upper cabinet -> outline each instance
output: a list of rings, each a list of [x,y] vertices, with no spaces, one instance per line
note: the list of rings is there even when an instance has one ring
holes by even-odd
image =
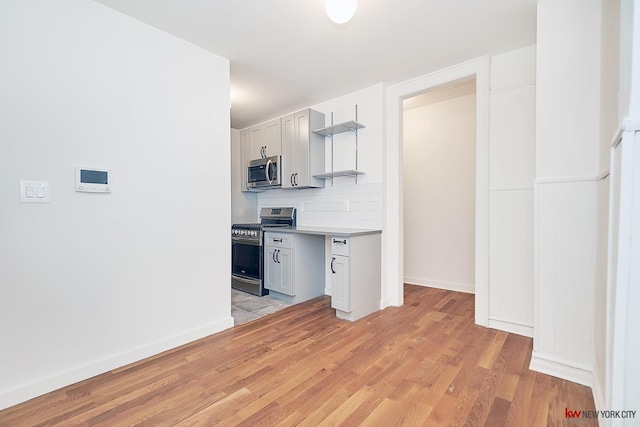
[[[281,129],[281,119],[277,118],[251,127],[241,132],[247,134],[247,141],[249,148],[249,156],[248,161],[256,159],[280,155],[282,142]]]
[[[309,108],[286,116],[281,119],[282,139],[282,188],[324,187],[324,180],[314,177],[314,175],[323,174],[325,165],[325,154],[324,137],[312,131],[325,126],[325,115]]]
[[[245,129],[240,132],[241,151],[240,152],[241,176],[241,191],[248,191],[248,186],[247,163],[251,160],[250,156],[249,133],[249,129]]]

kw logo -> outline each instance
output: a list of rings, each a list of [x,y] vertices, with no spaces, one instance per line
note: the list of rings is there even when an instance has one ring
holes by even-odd
[[[572,411],[567,409],[569,408],[565,408],[565,418],[580,418],[581,414],[581,411],[577,410],[578,411]]]

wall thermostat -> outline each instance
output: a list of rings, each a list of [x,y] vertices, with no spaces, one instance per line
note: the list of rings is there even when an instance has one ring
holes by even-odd
[[[110,170],[106,169],[85,168],[77,167],[76,170],[76,192],[83,192],[106,193],[111,192],[111,177]]]

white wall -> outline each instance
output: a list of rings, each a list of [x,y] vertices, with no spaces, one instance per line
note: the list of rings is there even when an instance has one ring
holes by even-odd
[[[476,125],[475,94],[470,94],[416,108],[405,109],[403,116],[403,182],[404,216],[404,282],[473,293],[475,289],[475,139]]]
[[[489,326],[532,337],[533,331],[533,182],[535,174],[535,66],[536,46],[529,46],[492,57],[490,72],[490,139],[489,156],[490,172],[489,181],[490,191],[489,214]]]
[[[640,0],[622,0],[620,7],[620,67],[619,128],[611,152],[611,176],[609,222],[609,240],[606,327],[606,371],[604,387],[599,383],[596,391],[596,405],[607,408],[636,408],[640,406],[640,384],[637,380],[640,376],[640,339],[637,326],[640,322],[640,265],[637,261],[640,257],[640,198]],[[637,425],[637,419],[610,422],[604,425]]]
[[[536,172],[534,209],[535,235],[534,259],[535,263],[534,281],[534,349],[530,368],[587,385],[593,384],[594,341],[594,299],[596,275],[597,214],[598,210],[597,183],[606,174],[601,169],[600,107],[602,6],[600,0],[540,0],[538,4],[536,120]]]
[[[620,122],[618,100],[620,81],[620,1],[603,1],[602,6],[601,23],[601,63],[600,102],[599,169],[604,172],[609,170],[611,143]],[[593,387],[595,401],[598,408],[605,408],[606,360],[607,340],[606,336],[607,314],[607,269],[609,192],[610,180],[608,176],[597,183],[596,264],[594,290],[594,356],[593,367],[594,383]]]
[[[232,326],[229,278],[230,272],[229,65],[228,61],[97,3],[83,0],[33,1],[8,0],[0,3],[0,208],[0,337],[0,409],[46,392]],[[91,194],[74,192],[74,169],[77,165],[112,168],[113,194]],[[51,203],[46,205],[18,204],[20,179],[49,181],[51,188]]]
[[[246,169],[241,163],[242,159],[241,148],[240,131],[235,129],[231,129],[231,217],[232,223],[243,223],[256,222],[257,215],[257,193],[242,191],[243,173],[246,173]]]
[[[333,111],[335,124],[355,119],[355,105],[358,105],[358,121],[366,126],[358,132],[358,169],[366,173],[358,178],[358,184],[350,177],[335,178],[333,188],[328,180],[324,188],[269,190],[258,194],[258,208],[273,206],[292,206],[297,208],[297,224],[303,226],[357,228],[362,229],[380,229],[382,225],[382,189],[383,109],[384,92],[382,83],[361,90],[311,106],[309,107],[325,114],[325,121],[328,126]],[[334,170],[355,169],[355,138],[352,132],[334,136]],[[331,167],[330,152],[330,139],[327,137],[325,170],[329,171]],[[348,202],[349,208],[345,211],[344,202]]]

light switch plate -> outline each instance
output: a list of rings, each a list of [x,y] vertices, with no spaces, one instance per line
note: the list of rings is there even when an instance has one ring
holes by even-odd
[[[50,189],[49,182],[42,181],[20,180],[20,203],[32,203],[41,204],[50,203]]]

